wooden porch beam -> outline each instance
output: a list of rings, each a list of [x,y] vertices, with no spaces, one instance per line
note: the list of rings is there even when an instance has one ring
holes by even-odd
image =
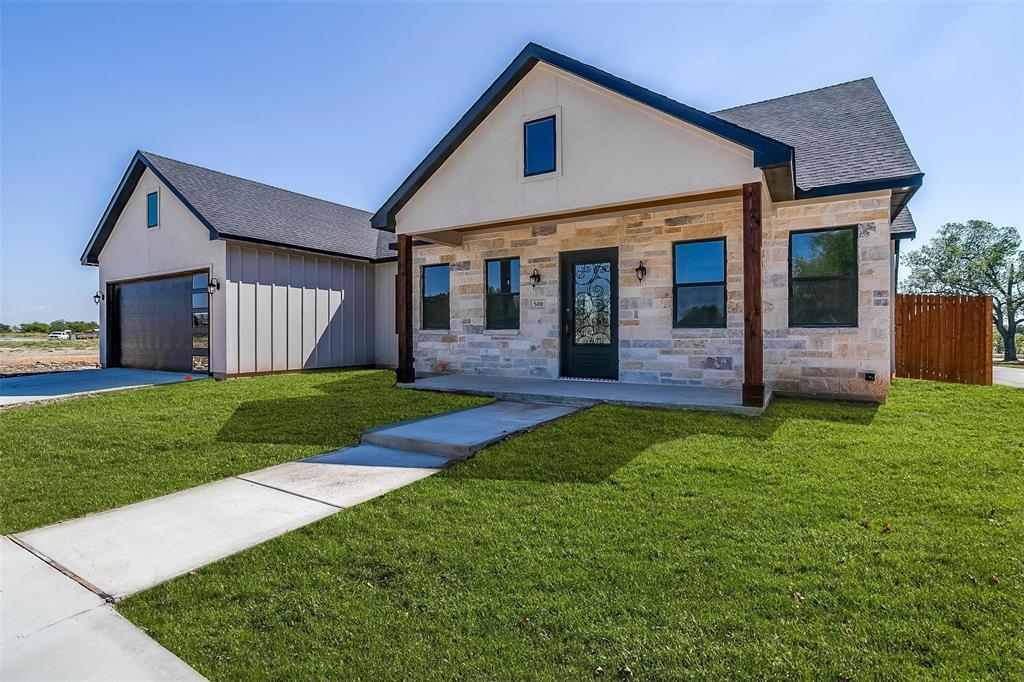
[[[397,262],[398,268],[396,292],[396,316],[398,339],[398,352],[397,383],[414,383],[415,377],[413,350],[413,335],[412,302],[413,295],[412,236],[398,234],[398,253]]]
[[[742,401],[745,406],[761,407],[764,403],[762,276],[762,242],[761,205],[762,191],[760,182],[743,184],[743,273],[744,335],[744,378],[742,388]]]

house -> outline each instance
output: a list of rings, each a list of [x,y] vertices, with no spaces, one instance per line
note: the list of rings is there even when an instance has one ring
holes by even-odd
[[[914,236],[915,228],[907,204],[924,178],[877,86],[870,78],[712,113],[704,112],[532,43],[524,49],[371,218],[372,227],[397,235],[398,381],[405,383],[435,372],[514,378],[577,378],[647,384],[728,388],[741,392],[743,405],[762,407],[773,392],[884,401],[889,387],[894,338],[891,305],[898,240]]]
[[[908,203],[924,178],[875,82],[869,78],[712,113],[704,112],[537,45],[528,45],[374,215],[144,152],[136,153],[84,253],[83,264],[100,266],[101,356],[104,365],[186,370],[232,376],[320,367],[397,366],[399,384],[415,385],[418,375],[523,380],[587,379],[636,386],[715,388],[735,392],[737,405],[762,408],[773,393],[884,400],[889,389],[894,335],[891,305],[899,240],[915,236]]]
[[[140,151],[135,154],[81,258],[83,265],[98,266],[102,365],[207,373],[220,377],[342,366],[394,366],[397,355],[394,309],[395,254],[387,248],[390,235],[371,229],[367,212]]]

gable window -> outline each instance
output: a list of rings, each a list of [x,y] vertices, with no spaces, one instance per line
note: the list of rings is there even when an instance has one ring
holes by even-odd
[[[524,176],[532,176],[556,171],[556,136],[555,115],[524,123]]]
[[[147,210],[147,228],[158,227],[158,192],[154,191],[147,194],[146,200]]]
[[[726,327],[726,254],[724,237],[705,240],[681,242],[673,244],[674,268],[674,279],[673,326],[677,328],[693,328]]]
[[[491,329],[518,329],[520,318],[519,305],[520,299],[519,276],[520,258],[497,259],[486,261],[486,328]]]
[[[857,326],[858,279],[857,274],[857,241],[856,226],[838,228],[790,233],[789,242],[790,269],[789,286],[789,326],[794,327]]]
[[[450,284],[449,280],[450,268],[448,264],[424,266],[422,272],[422,329],[445,330],[450,329]]]

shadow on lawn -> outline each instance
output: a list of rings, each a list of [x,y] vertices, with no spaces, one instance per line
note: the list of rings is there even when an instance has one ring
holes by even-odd
[[[875,405],[780,399],[760,419],[697,411],[688,412],[607,406],[595,407],[491,447],[464,463],[447,471],[445,475],[452,478],[559,483],[601,483],[645,451],[660,444],[709,436],[765,441],[790,419],[799,419],[869,426],[878,410]]]
[[[393,417],[393,411],[398,407],[418,413],[417,404],[429,400],[428,396],[409,391],[398,400],[385,399],[393,383],[393,378],[353,374],[345,378],[313,385],[321,394],[248,401],[240,404],[218,432],[217,439],[221,441],[266,444],[317,445],[333,448],[356,442],[364,429],[388,423],[404,417]]]

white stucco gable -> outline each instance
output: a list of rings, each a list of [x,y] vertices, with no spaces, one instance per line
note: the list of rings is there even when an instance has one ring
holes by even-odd
[[[210,239],[210,231],[196,217],[152,171],[147,167],[121,212],[99,255],[101,278],[108,281],[126,279],[224,265],[224,242]],[[158,192],[158,226],[147,227],[146,195],[154,191]]]
[[[719,190],[763,179],[749,149],[541,61],[515,86],[396,214],[397,233],[420,233],[558,213]],[[523,176],[523,123],[552,114],[556,116],[558,167],[554,173],[531,177]]]

